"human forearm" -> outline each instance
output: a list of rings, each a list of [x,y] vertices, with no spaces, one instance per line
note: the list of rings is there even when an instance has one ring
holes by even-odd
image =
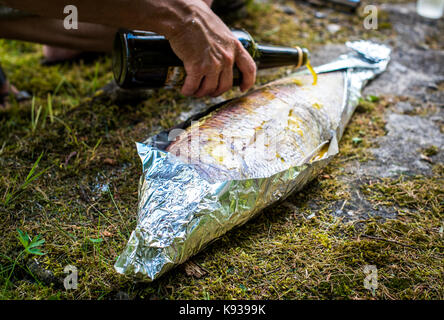
[[[80,22],[88,22],[105,25],[117,28],[121,27],[131,29],[150,30],[164,35],[168,37],[172,36],[179,30],[186,26],[193,18],[204,14],[207,10],[206,4],[201,0],[97,0],[93,1],[89,0],[70,0],[67,4],[67,0],[46,0],[42,3],[34,0],[2,0],[6,5],[45,17],[62,19],[67,16],[63,11],[66,5],[74,5],[78,11],[78,18]]]
[[[122,28],[137,30],[153,31],[165,36],[170,42],[172,49],[183,62],[187,76],[181,92],[186,95],[193,95],[200,97],[207,95],[217,96],[231,88],[233,80],[233,65],[237,65],[242,73],[243,79],[241,89],[246,90],[254,84],[256,73],[256,66],[252,58],[241,44],[219,17],[210,8],[211,0],[69,0],[69,4],[77,8],[79,22],[93,23],[110,27],[115,29]],[[44,0],[45,7],[33,0],[2,0],[12,7],[50,18],[61,19],[65,17],[63,10],[67,0]]]

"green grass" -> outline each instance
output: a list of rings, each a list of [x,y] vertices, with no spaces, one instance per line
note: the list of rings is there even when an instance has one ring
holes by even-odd
[[[135,104],[117,105],[97,95],[96,91],[112,79],[109,56],[102,58],[92,65],[77,64],[43,67],[39,62],[42,57],[39,46],[22,42],[0,40],[0,60],[12,82],[33,94],[34,100],[21,104],[13,104],[0,111],[0,234],[0,285],[3,299],[113,299],[119,291],[137,299],[443,299],[443,240],[442,236],[443,176],[442,166],[436,165],[434,175],[365,181],[359,188],[374,208],[390,207],[398,214],[396,219],[343,220],[332,215],[332,204],[350,199],[352,190],[342,181],[344,165],[354,160],[367,161],[372,157],[368,149],[375,146],[374,138],[385,134],[383,113],[395,103],[384,97],[363,99],[341,142],[341,154],[304,191],[293,195],[282,204],[266,210],[259,217],[226,235],[191,260],[203,276],[192,275],[185,266],[180,266],[152,284],[138,283],[113,271],[113,264],[123,249],[136,222],[137,190],[141,169],[134,142],[142,140],[162,128],[167,128],[177,123],[181,112],[188,111],[192,99],[183,97],[178,91],[157,90],[148,100]],[[297,11],[295,16],[286,15],[274,7],[266,8],[251,4],[248,17],[236,25],[244,27],[262,41],[291,45],[298,44],[310,48],[329,42],[340,43],[349,38],[389,38],[393,32],[389,27],[379,33],[367,32],[359,26],[359,17],[332,12],[328,19],[340,18],[345,27],[333,37],[325,33],[325,19],[314,19],[303,13],[315,10],[287,0]],[[25,254],[23,245],[17,237],[17,228],[46,241],[39,244],[45,255]],[[374,297],[363,285],[365,264],[378,266],[379,284]],[[63,289],[64,267],[75,265],[80,273],[78,290]],[[36,260],[42,270],[49,270],[55,277],[43,277],[29,266]],[[239,95],[235,89],[225,97]],[[269,81],[271,77],[261,77],[260,82]],[[309,204],[315,202],[316,210]]]
[[[3,198],[3,206],[7,208],[16,200],[17,200],[22,192],[27,189],[32,182],[37,179],[46,172],[50,168],[47,168],[37,173],[35,173],[37,167],[43,155],[43,152],[38,158],[25,178],[23,183],[17,184],[15,179],[12,180],[12,184],[7,186],[5,194]]]

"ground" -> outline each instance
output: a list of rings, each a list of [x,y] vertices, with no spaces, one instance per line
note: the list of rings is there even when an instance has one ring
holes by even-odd
[[[257,218],[227,234],[190,260],[151,284],[137,282],[114,271],[113,264],[125,245],[136,222],[137,190],[141,169],[134,142],[141,141],[160,130],[168,128],[195,112],[222,99],[194,99],[182,97],[175,89],[144,92],[145,100],[128,100],[129,94],[101,88],[112,80],[109,57],[103,57],[95,63],[42,67],[40,46],[21,42],[0,40],[0,61],[13,82],[34,95],[33,102],[19,104],[13,103],[0,111],[0,233],[0,298],[9,299],[444,299],[444,266],[443,219],[444,195],[444,123],[443,119],[444,75],[443,20],[428,21],[415,15],[415,3],[407,1],[375,1],[379,9],[377,30],[366,30],[363,26],[364,13],[351,15],[294,1],[256,1],[249,4],[246,16],[232,24],[247,29],[261,42],[305,46],[312,51],[314,65],[328,61],[344,50],[343,42],[350,39],[373,39],[391,45],[394,49],[389,69],[364,90],[363,98],[340,143],[341,154],[301,192],[266,210]],[[79,272],[78,289],[66,291],[63,284],[66,265],[76,266]],[[366,264],[377,267],[377,286],[370,290],[364,286]],[[263,83],[288,71],[282,69],[260,74],[259,82]],[[41,236],[30,245],[25,234],[20,242],[18,229],[32,237]],[[239,90],[233,90],[222,98],[239,95]]]

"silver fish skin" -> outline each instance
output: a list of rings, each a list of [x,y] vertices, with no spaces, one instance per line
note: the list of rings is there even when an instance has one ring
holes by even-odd
[[[327,64],[314,68],[320,75],[316,86],[311,85],[312,77],[304,73],[295,74],[264,86],[243,97],[225,103],[219,108],[194,116],[183,124],[149,138],[143,143],[136,143],[138,153],[143,165],[143,173],[140,179],[137,225],[130,237],[126,247],[113,266],[118,273],[129,275],[141,281],[151,282],[188,259],[223,234],[245,223],[264,209],[301,189],[320,172],[339,151],[338,143],[361,97],[361,89],[367,82],[386,70],[390,57],[390,48],[368,41],[357,41],[346,44],[352,51]]]

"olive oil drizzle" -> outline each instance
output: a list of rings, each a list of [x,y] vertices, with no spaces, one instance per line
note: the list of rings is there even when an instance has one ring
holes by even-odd
[[[311,73],[313,77],[313,81],[312,85],[316,85],[317,83],[317,75],[312,66],[311,65],[309,60],[307,60],[306,66]]]

